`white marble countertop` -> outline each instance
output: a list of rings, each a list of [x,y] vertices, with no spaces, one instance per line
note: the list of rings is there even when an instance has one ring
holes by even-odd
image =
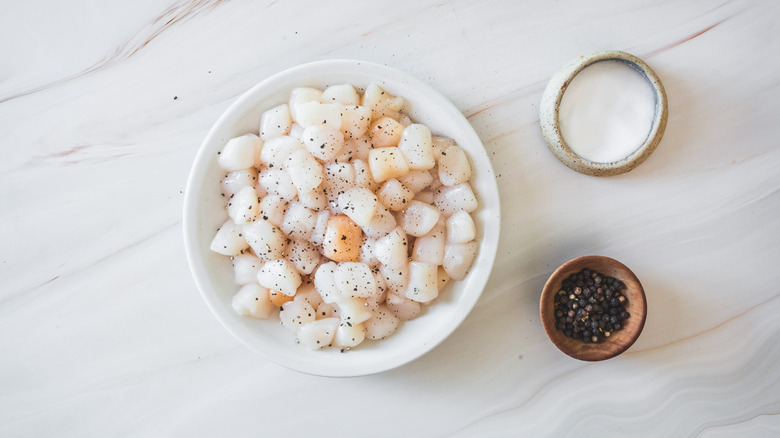
[[[780,111],[780,5],[770,1],[490,2],[366,2],[218,1],[54,2],[6,2],[0,15],[0,306],[0,436],[303,436],[316,433],[326,436],[635,436],[767,437],[780,435],[780,293],[780,148],[778,142]],[[420,359],[390,372],[361,378],[337,379],[307,376],[279,367],[238,343],[216,322],[197,292],[184,257],[181,226],[183,190],[195,152],[213,122],[238,95],[271,74],[299,63],[328,58],[354,58],[386,64],[417,76],[450,98],[467,116],[482,139],[498,176],[503,215],[502,238],[491,280],[471,315],[447,341]],[[547,150],[538,125],[538,102],[551,73],[578,55],[605,49],[623,50],[645,59],[664,81],[671,105],[666,136],[649,160],[629,174],[608,178],[585,177],[566,168]],[[591,253],[613,256],[631,267],[645,285],[650,311],[643,334],[627,353],[603,363],[581,363],[562,354],[546,338],[537,313],[540,290],[551,270],[570,258]]]

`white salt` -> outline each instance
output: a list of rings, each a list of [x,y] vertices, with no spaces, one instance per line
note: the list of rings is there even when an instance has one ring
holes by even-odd
[[[577,74],[565,91],[559,111],[559,121],[563,138],[574,153],[585,159],[600,163],[610,163],[626,157],[642,145],[649,135],[655,113],[656,100],[654,92],[649,82],[640,72],[622,61],[602,61],[590,65]]]

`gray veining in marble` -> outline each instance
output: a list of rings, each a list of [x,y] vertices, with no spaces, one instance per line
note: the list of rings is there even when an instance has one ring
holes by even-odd
[[[486,2],[446,1],[347,2],[218,1],[42,2],[5,1],[0,19],[0,353],[0,436],[256,436],[343,435],[347,430],[374,436],[636,436],[767,437],[780,435],[780,293],[780,148],[778,142],[780,111],[780,4],[767,1]],[[503,216],[502,239],[491,280],[473,312],[448,340],[416,362],[380,375],[347,379],[314,378],[281,368],[238,344],[211,315],[196,290],[185,261],[181,233],[182,192],[195,151],[213,122],[238,95],[265,77],[296,64],[328,58],[354,58],[382,63],[409,72],[443,93],[468,117],[483,141],[498,176]],[[579,55],[607,49],[622,50],[644,58],[662,79],[669,98],[669,121],[661,145],[645,163],[628,174],[603,179],[586,177],[568,169],[548,151],[539,129],[538,106],[546,81],[560,66]],[[538,298],[546,276],[567,259],[594,252],[621,260],[641,278],[650,310],[643,334],[627,353],[603,363],[580,363],[560,353],[546,338],[538,317]]]

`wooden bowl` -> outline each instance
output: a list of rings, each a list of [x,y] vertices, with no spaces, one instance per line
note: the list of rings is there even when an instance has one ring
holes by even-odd
[[[598,361],[607,359],[617,356],[629,348],[639,336],[645,324],[647,308],[646,298],[642,285],[634,273],[627,267],[618,261],[604,256],[591,255],[577,258],[567,262],[554,271],[547,281],[543,289],[540,300],[540,315],[545,331],[552,342],[564,353],[576,359],[587,361]],[[623,327],[599,343],[586,343],[580,340],[568,337],[555,327],[554,304],[556,293],[561,289],[563,280],[585,268],[596,271],[606,276],[613,277],[623,282],[625,286],[620,292],[627,298],[626,310],[631,314],[623,323]]]

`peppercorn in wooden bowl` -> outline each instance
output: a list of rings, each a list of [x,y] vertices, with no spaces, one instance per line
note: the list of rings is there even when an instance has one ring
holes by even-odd
[[[598,361],[615,357],[629,348],[640,335],[646,319],[647,305],[643,287],[634,273],[627,267],[618,261],[604,256],[590,255],[571,260],[562,265],[549,277],[542,291],[540,302],[540,315],[545,331],[552,342],[564,353],[576,359],[587,361]]]

